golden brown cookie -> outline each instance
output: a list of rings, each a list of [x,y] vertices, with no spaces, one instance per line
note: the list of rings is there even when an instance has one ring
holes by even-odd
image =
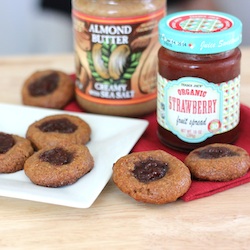
[[[43,71],[38,71],[32,74],[24,83],[22,89],[22,100],[23,104],[28,105],[49,108],[62,109],[74,96],[74,83],[72,79],[65,73],[61,71],[55,70],[41,70]]]
[[[135,199],[135,200],[147,203],[162,204],[175,201],[180,197],[187,192],[191,184],[191,177],[189,169],[180,160],[164,151],[160,150],[155,150],[153,151],[137,152],[121,157],[113,166],[113,180],[120,190]]]
[[[67,185],[75,183],[79,179],[86,174],[91,171],[94,166],[94,160],[87,147],[83,145],[78,145],[74,144],[66,147],[61,146],[59,147],[49,147],[42,149],[35,153],[25,162],[24,169],[25,173],[30,179],[33,183],[41,186],[52,187],[58,187]]]
[[[29,140],[26,139],[17,135],[9,134],[1,132],[0,133],[0,173],[12,173],[23,169],[24,163],[29,156],[33,154],[34,151]]]
[[[250,167],[250,159],[249,155],[245,150],[238,146],[220,143],[216,143],[201,147],[196,149],[190,152],[186,158],[184,162],[190,170],[191,173],[194,178],[202,180],[217,181],[227,181],[235,179],[242,176],[246,174]]]
[[[62,146],[72,144],[86,144],[90,140],[91,130],[89,124],[79,117],[77,116],[66,114],[59,114],[57,115],[47,116],[31,124],[28,128],[26,134],[26,138],[30,140],[33,146],[36,150],[49,146],[53,147],[54,146]]]

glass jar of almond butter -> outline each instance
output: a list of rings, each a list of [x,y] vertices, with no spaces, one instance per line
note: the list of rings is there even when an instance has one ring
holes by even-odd
[[[160,45],[158,41],[158,22],[165,15],[166,7],[166,0],[72,0],[72,12],[74,32],[75,48],[76,78],[76,99],[79,105],[88,112],[111,115],[136,117],[152,112],[156,109],[156,98],[157,74],[158,70],[157,55]]]

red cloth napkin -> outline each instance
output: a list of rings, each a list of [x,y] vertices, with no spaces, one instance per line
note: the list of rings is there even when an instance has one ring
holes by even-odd
[[[185,195],[180,198],[185,201],[189,201],[200,198],[206,197],[225,190],[241,185],[245,183],[250,182],[250,170],[246,175],[242,177],[235,180],[224,182],[199,181],[193,180],[190,188]],[[156,134],[157,128],[156,114],[154,112],[141,118],[149,121],[149,125],[145,132],[136,144],[132,150],[132,152],[135,152],[151,150],[161,149],[175,156],[179,159],[183,161],[187,154],[173,150],[163,145],[159,140]],[[250,123],[250,108],[244,105],[241,105],[241,113],[240,130],[240,134],[238,139],[234,144],[241,147],[250,152],[250,135],[249,131]],[[65,110],[82,112],[83,110],[78,106],[76,102],[73,102],[65,107]]]

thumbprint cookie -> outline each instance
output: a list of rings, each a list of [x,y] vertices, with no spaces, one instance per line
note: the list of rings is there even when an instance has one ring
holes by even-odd
[[[24,165],[25,160],[28,158],[32,155],[34,151],[30,141],[25,138],[21,137],[17,135],[0,132],[0,173],[11,173],[16,172],[23,169]]]
[[[90,140],[91,130],[89,124],[79,117],[74,115],[64,114],[59,114],[55,115],[47,116],[31,124],[28,128],[26,134],[26,138],[30,140],[34,148],[38,150],[44,147],[51,146],[56,146],[74,144],[86,144]]]
[[[240,177],[244,175],[248,172],[250,165],[250,158],[248,152],[242,148],[238,146],[228,144],[220,143],[216,143],[201,147],[196,149],[190,152],[184,161],[184,162],[190,170],[192,177],[198,179],[202,180],[215,181],[229,181]]]
[[[37,71],[32,74],[24,83],[22,89],[22,100],[23,104],[33,106],[48,108],[61,109],[73,99],[74,95],[74,83],[70,76],[65,73],[61,71],[55,70],[40,70],[42,71]]]
[[[69,185],[75,183],[79,179],[91,171],[94,166],[94,161],[92,156],[88,149],[85,145],[78,145],[74,144],[66,147],[61,146],[57,147],[48,147],[40,150],[36,152],[25,162],[24,167],[24,172],[34,184],[47,187],[59,187]]]
[[[191,177],[190,172],[183,162],[170,154],[162,150],[152,150],[154,151],[135,152],[122,157],[115,162],[113,166],[113,175],[112,177],[114,182],[120,190],[133,198],[137,201],[155,204],[162,204],[175,201],[180,197],[187,192],[191,184]]]

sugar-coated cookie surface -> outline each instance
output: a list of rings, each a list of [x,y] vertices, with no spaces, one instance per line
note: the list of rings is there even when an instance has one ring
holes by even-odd
[[[92,170],[94,166],[94,161],[92,156],[90,152],[86,146],[82,145],[78,145],[74,144],[66,147],[48,147],[40,150],[36,152],[25,162],[24,169],[25,173],[30,179],[33,183],[41,186],[50,187],[59,187],[75,183],[79,179]]]
[[[220,143],[216,143],[201,147],[196,149],[190,152],[184,161],[184,162],[190,170],[193,177],[194,178],[202,180],[217,181],[229,181],[240,177],[246,174],[250,167],[250,158],[248,152],[242,148],[234,145]]]
[[[114,182],[120,190],[138,201],[155,204],[162,204],[175,201],[180,197],[187,192],[191,184],[191,176],[189,170],[182,161],[162,150],[155,150],[153,151],[137,152],[121,157],[113,166],[113,175],[112,177]]]
[[[25,160],[32,155],[34,151],[30,141],[25,138],[16,135],[0,132],[0,173],[12,173],[23,169]]]
[[[30,140],[32,144],[35,149],[40,149],[44,147],[51,146],[63,146],[71,144],[86,144],[90,139],[91,133],[91,129],[88,123],[79,117],[77,116],[66,114],[60,114],[56,115],[47,116],[31,124],[28,128],[26,134],[26,138]]]
[[[23,85],[21,94],[22,96],[22,100],[23,104],[27,105],[34,106],[49,108],[61,109],[62,108],[71,101],[74,96],[74,83],[70,76],[63,72],[58,70],[42,70],[34,72],[31,76],[27,78]]]

